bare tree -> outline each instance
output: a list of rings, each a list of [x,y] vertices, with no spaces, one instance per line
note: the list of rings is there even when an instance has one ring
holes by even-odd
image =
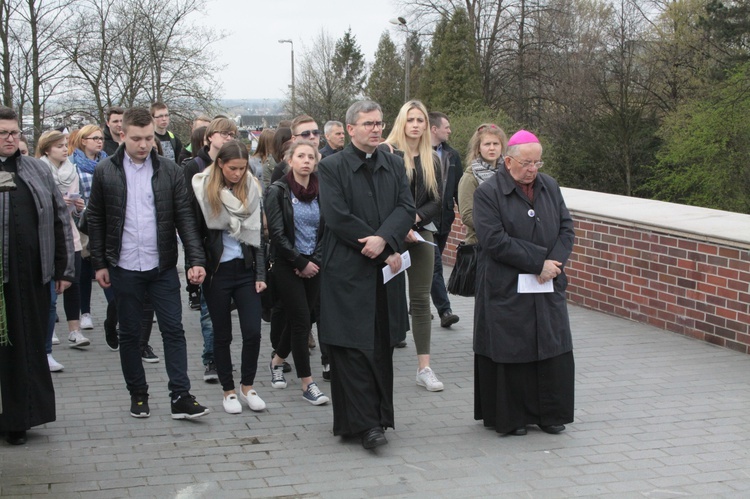
[[[324,29],[312,41],[312,48],[304,51],[299,65],[300,69],[298,73],[296,84],[296,102],[299,109],[303,112],[322,122],[334,119],[339,120],[343,118],[348,107],[354,99],[351,88],[346,81],[336,70],[334,62],[334,57],[336,53],[336,43]]]
[[[17,8],[18,21],[13,27],[14,40],[23,47],[27,47],[29,58],[19,64],[29,63],[31,95],[29,100],[32,108],[34,136],[38,137],[43,131],[42,122],[46,103],[64,81],[69,60],[61,55],[57,49],[61,39],[66,39],[70,32],[66,22],[70,14],[70,6],[73,0],[26,0]]]

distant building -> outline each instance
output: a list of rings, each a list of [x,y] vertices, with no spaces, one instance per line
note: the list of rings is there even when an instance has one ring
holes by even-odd
[[[260,128],[277,127],[280,121],[284,119],[289,119],[289,116],[278,114],[280,115],[240,115],[241,122],[239,124],[240,127],[246,127],[251,129]]]

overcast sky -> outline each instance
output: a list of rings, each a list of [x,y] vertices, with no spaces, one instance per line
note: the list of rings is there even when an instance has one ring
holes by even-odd
[[[398,11],[394,0],[282,0],[278,1],[262,0],[211,0],[207,5],[207,26],[227,35],[223,41],[213,46],[213,52],[219,64],[226,66],[219,76],[223,90],[221,98],[283,98],[291,81],[291,66],[290,45],[277,43],[279,39],[293,39],[297,68],[303,52],[312,46],[312,39],[324,28],[335,41],[341,37],[350,26],[368,63],[373,61],[379,38],[384,31],[388,29],[396,44],[401,45],[404,39],[403,30],[389,23],[390,19],[404,14]]]

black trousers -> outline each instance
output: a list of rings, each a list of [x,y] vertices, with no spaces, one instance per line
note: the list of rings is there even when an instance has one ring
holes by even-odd
[[[319,274],[311,278],[301,278],[296,275],[292,266],[285,262],[277,261],[273,270],[275,284],[280,293],[286,320],[276,351],[281,358],[286,358],[291,351],[298,378],[311,377],[310,359],[308,347],[308,337],[311,327],[311,319],[313,312],[317,307],[320,290],[320,278]]]
[[[235,386],[232,373],[232,364],[230,348],[232,336],[231,302],[236,303],[242,339],[241,364],[241,384],[247,386],[253,385],[256,373],[261,337],[261,319],[262,311],[260,295],[255,290],[256,275],[254,271],[246,269],[243,259],[236,259],[220,264],[216,273],[208,272],[202,289],[213,325],[214,335],[214,360],[223,391],[235,390]]]

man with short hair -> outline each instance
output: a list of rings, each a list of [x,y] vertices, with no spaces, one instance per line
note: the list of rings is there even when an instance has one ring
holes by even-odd
[[[45,345],[48,331],[47,324],[50,306],[50,282],[54,281],[51,292],[61,294],[75,278],[75,257],[69,211],[48,166],[36,159],[22,154],[19,149],[21,134],[17,113],[11,108],[0,106],[0,299],[3,319],[0,323],[0,387],[2,394],[0,405],[0,431],[10,445],[24,445],[27,440],[26,431],[32,427],[55,421],[55,396]]]
[[[179,279],[177,273],[177,249],[176,228],[184,246],[188,280],[194,284],[201,284],[205,276],[205,256],[194,213],[187,199],[184,173],[175,162],[157,155],[153,148],[154,128],[152,116],[146,108],[133,108],[125,111],[121,136],[124,144],[116,154],[100,162],[95,170],[87,213],[92,265],[96,272],[96,279],[102,288],[113,287],[118,304],[118,316],[120,327],[119,349],[123,373],[131,398],[130,415],[136,418],[149,418],[148,387],[141,359],[140,343],[144,296],[148,292],[163,338],[166,370],[169,376],[172,419],[193,419],[207,414],[209,410],[199,404],[190,393],[185,335],[183,329]]]
[[[447,116],[440,112],[430,112],[428,115],[432,145],[440,159],[443,183],[442,188],[442,209],[437,219],[438,231],[434,236],[436,245],[435,249],[434,270],[431,288],[431,296],[438,313],[442,327],[447,328],[459,321],[459,317],[452,312],[443,275],[442,254],[445,248],[455,216],[454,207],[458,201],[458,184],[463,173],[460,156],[457,151],[449,146],[447,141],[451,133],[450,123]]]
[[[350,107],[346,115],[347,130],[352,142],[340,152],[325,159],[319,164],[320,211],[325,223],[321,271],[320,314],[320,338],[329,350],[334,421],[333,435],[360,436],[363,448],[370,449],[387,443],[383,428],[394,427],[393,390],[393,347],[404,339],[408,325],[404,272],[384,283],[383,266],[395,273],[401,269],[405,240],[415,220],[416,212],[402,158],[378,149],[384,127],[380,105],[371,101],[360,101]]]
[[[104,143],[103,150],[106,152],[107,156],[113,156],[121,143],[120,133],[122,129],[122,123],[124,111],[123,107],[110,107],[107,111],[107,119],[106,126],[103,127]]]
[[[156,101],[150,107],[150,113],[153,119],[154,125],[154,135],[160,141],[162,148],[163,156],[175,162],[179,159],[183,150],[183,146],[179,138],[172,132],[168,130],[170,123],[170,117],[169,110],[166,104]]]
[[[318,127],[317,122],[311,117],[307,115],[301,115],[294,118],[291,125],[292,141],[305,140],[312,142],[316,149],[319,147],[320,137],[321,132]],[[280,179],[284,174],[288,173],[289,169],[287,162],[283,159],[274,169],[271,179],[271,183]]]
[[[326,140],[326,145],[319,151],[321,155],[321,159],[325,158],[342,150],[345,143],[345,135],[343,125],[340,121],[328,121],[324,126],[324,133]]]

